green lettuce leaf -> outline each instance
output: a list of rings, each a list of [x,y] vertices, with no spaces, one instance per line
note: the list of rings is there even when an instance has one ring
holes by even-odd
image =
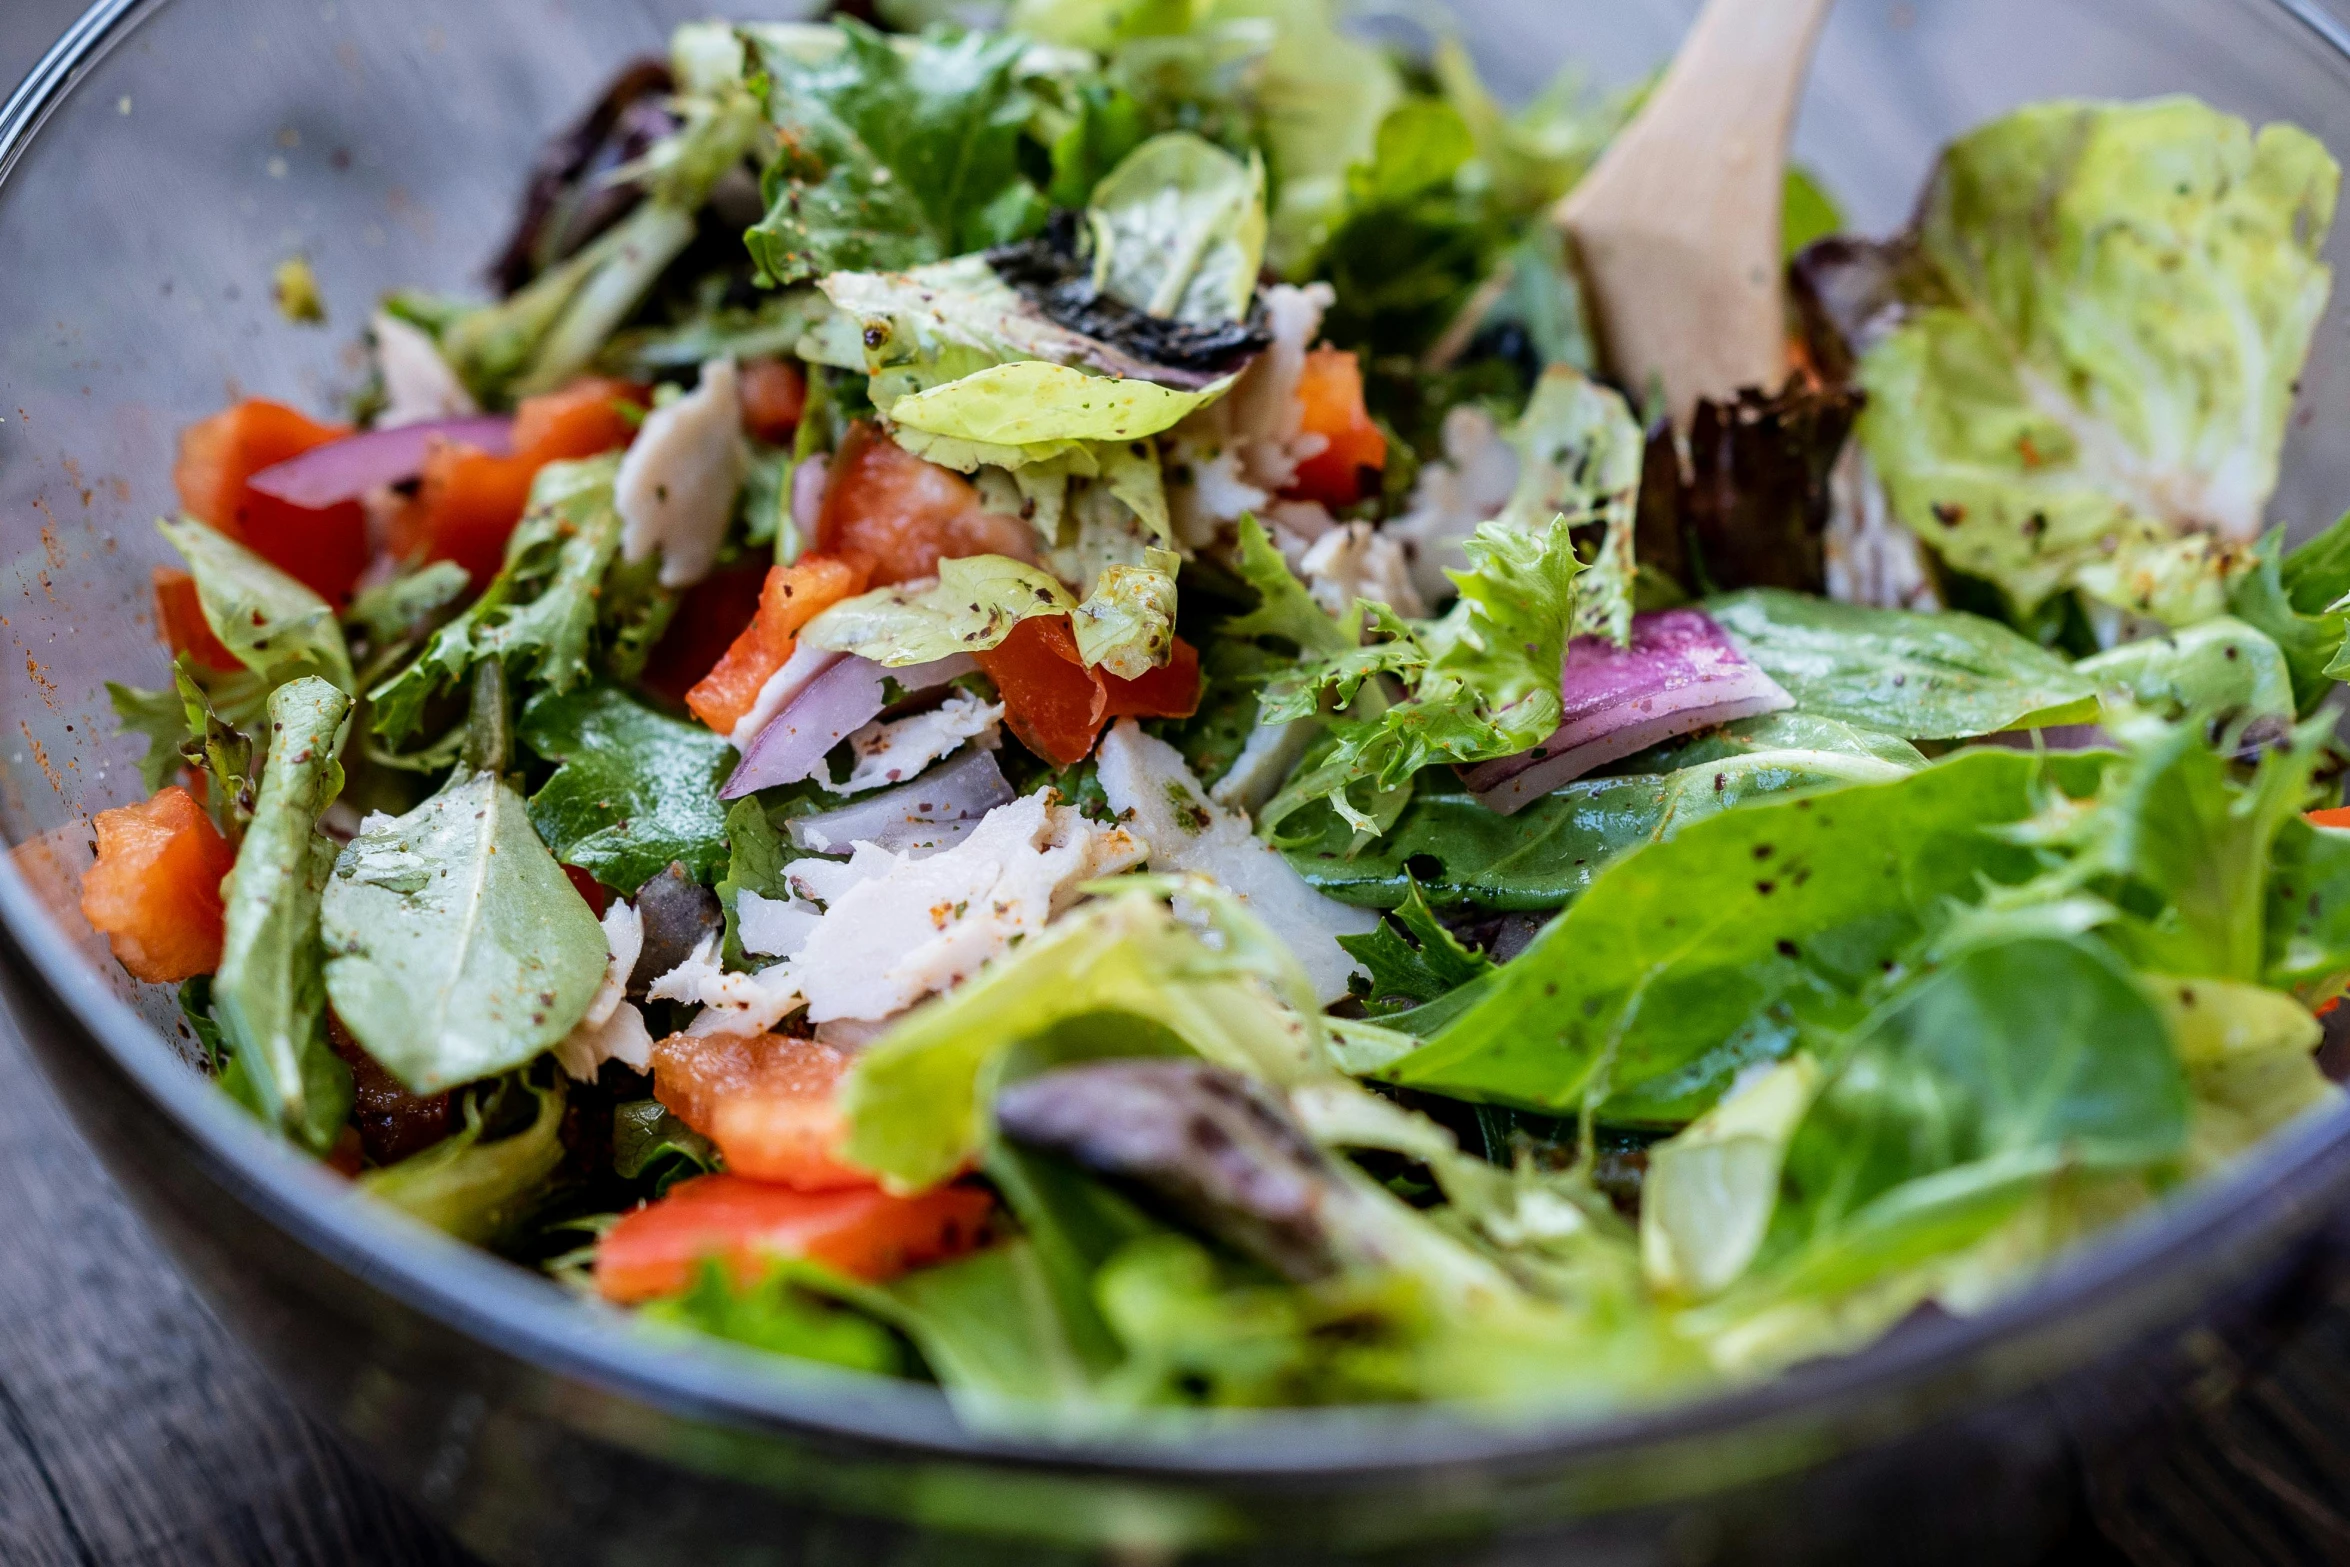
[[[2017,752],[1967,752],[1901,779],[1719,813],[1615,861],[1519,957],[1496,974],[1475,1006],[1381,1076],[1396,1083],[1468,1098],[1556,1111],[1591,1106],[1620,1119],[1679,1119],[1667,1107],[1714,1096],[1742,1066],[1786,1050],[1794,1026],[1860,1019],[1863,994],[1943,916],[1945,902],[1980,898],[1989,884],[2021,884],[2037,871],[2033,855],[1984,831],[2031,817],[2048,787],[2043,762]]]
[[[222,1086],[269,1126],[317,1155],[330,1151],[353,1103],[351,1075],[327,1044],[320,924],[321,894],[337,850],[317,829],[318,819],[340,790],[343,771],[335,758],[352,699],[326,680],[306,675],[279,687],[269,698],[272,744],[244,839],[222,892],[226,909],[222,955],[212,983],[212,1009],[232,1055]]]
[[[1644,1274],[1660,1296],[1702,1299],[1718,1294],[1744,1273],[1762,1247],[1774,1213],[1786,1154],[1819,1088],[1820,1068],[1813,1056],[1800,1053],[1768,1069],[1676,1135],[1650,1148],[1641,1193],[1640,1234]]]
[[[2350,988],[2350,829],[2326,828],[2297,819],[2282,823],[2270,847],[2271,872],[2266,894],[2262,983],[2291,992],[2314,1008]]]
[[[2334,214],[2339,167],[2315,138],[2285,125],[2260,130],[2187,98],[2128,104],[2051,103],[2027,108],[1972,133],[1948,149],[1925,197],[1903,293],[1910,314],[1864,356],[1860,376],[1870,399],[1859,432],[1902,520],[1956,568],[1999,584],[2020,614],[2071,587],[2122,610],[2182,625],[2218,613],[2263,524],[2299,377],[2331,286],[2321,251]]]
[[[2294,684],[2288,660],[2274,641],[2240,620],[2225,615],[2166,635],[2127,643],[2076,663],[2077,671],[2127,702],[2175,718],[2196,713],[2207,717],[2274,716],[2290,720],[2298,716]]]
[[[1149,549],[1141,565],[1112,565],[1101,573],[1094,587],[1073,614],[1074,639],[1082,661],[1124,679],[1138,679],[1166,662],[1172,651],[1178,598],[1176,576],[1182,558],[1172,550]]]
[[[534,832],[521,796],[493,771],[460,776],[414,811],[394,820],[373,819],[336,857],[321,910],[327,951],[326,988],[341,1019],[374,1058],[413,1092],[427,1095],[519,1067],[560,1041],[583,1016],[606,974],[608,955],[603,930]]]
[[[1356,639],[1314,600],[1304,584],[1294,575],[1255,517],[1248,514],[1239,523],[1236,567],[1243,579],[1258,595],[1257,605],[1247,613],[1227,619],[1220,629],[1225,636],[1255,640],[1271,639],[1286,650],[1309,656],[1342,654],[1354,648]]]
[[[861,1055],[843,1085],[842,1102],[850,1127],[848,1157],[901,1186],[919,1188],[948,1178],[981,1151],[989,1072],[1009,1048],[1072,1020],[1109,1012],[1145,1018],[1209,1061],[1281,1084],[1328,1071],[1312,988],[1282,945],[1233,899],[1204,883],[1185,883],[1186,906],[1212,920],[1223,945],[1212,949],[1147,886],[1094,903],[1056,922],[952,993],[918,1008]],[[1117,1030],[1127,1052],[1150,1049],[1155,1030]]]
[[[1496,969],[1492,961],[1477,950],[1464,946],[1435,916],[1415,882],[1391,918],[1367,936],[1338,936],[1338,944],[1364,966],[1371,984],[1363,999],[1370,1008],[1387,1011],[1403,1010],[1392,1003],[1426,1005]]]
[[[2230,594],[2230,614],[2266,635],[2279,648],[2288,666],[2300,716],[2311,715],[2350,667],[2343,664],[2345,637],[2350,634],[2350,617],[2340,605],[2350,594],[2350,515],[2296,549],[2285,551],[2282,528],[2273,530],[2260,542],[2257,561],[2235,583]]]
[[[612,1140],[613,1170],[623,1180],[647,1182],[657,1198],[678,1181],[716,1170],[723,1164],[714,1145],[654,1098],[623,1101],[614,1106]]]
[[[1035,106],[1020,82],[1019,62],[1030,44],[1016,35],[969,32],[895,40],[845,17],[837,23],[843,46],[821,58],[762,45],[758,53],[767,78],[766,111],[783,134],[783,149],[762,179],[768,212],[745,238],[767,281],[786,284],[839,271],[896,271],[1016,240],[1041,227],[1047,214],[1043,196],[1022,171],[1022,143]]]
[[[1042,449],[1041,456],[1061,455],[1063,442],[1125,443],[1163,432],[1230,389],[1230,376],[1197,391],[1177,391],[1142,380],[1114,379],[1039,360],[1024,360],[994,366],[898,399],[882,409],[895,424],[908,430],[985,447]]]
[[[2097,684],[2052,653],[1994,622],[1957,612],[1926,614],[1848,605],[1779,590],[1757,589],[1708,601],[1705,608],[1746,656],[1786,690],[1802,712],[1912,739],[1953,739],[2096,720]]]
[[[1264,169],[1260,159],[1241,160],[1190,132],[1174,132],[1145,141],[1093,190],[1086,214],[1094,245],[1094,283],[1101,290],[1151,315],[1194,324],[1215,324],[1245,318],[1255,291],[1267,237]]]
[[[1077,600],[1050,573],[1003,556],[987,555],[941,560],[935,584],[891,586],[837,603],[808,622],[800,639],[813,648],[859,656],[893,667],[917,665],[997,647],[1020,621],[1031,616],[1068,614],[1078,609]]]
[[[880,1375],[901,1375],[907,1370],[905,1350],[887,1326],[839,1297],[863,1302],[867,1291],[846,1289],[829,1275],[817,1279],[808,1264],[780,1264],[759,1281],[740,1286],[723,1265],[711,1260],[697,1269],[692,1283],[684,1293],[646,1304],[639,1317],[660,1327],[694,1332],[769,1353]]]
[[[1500,520],[1531,531],[1553,517],[1563,517],[1574,527],[1605,526],[1577,592],[1575,635],[1606,636],[1619,646],[1628,646],[1634,607],[1634,529],[1646,444],[1644,434],[1622,397],[1571,366],[1560,363],[1543,372],[1523,414],[1506,435],[1520,459],[1518,482]]]
[[[348,694],[357,691],[347,649],[334,609],[313,591],[250,550],[200,522],[159,522],[158,529],[188,563],[206,623],[227,649],[270,690],[305,675],[322,678]]]
[[[561,1136],[566,1096],[559,1076],[551,1088],[517,1084],[533,1101],[531,1120],[520,1129],[484,1142],[485,1111],[480,1094],[468,1095],[464,1103],[465,1126],[450,1137],[397,1163],[362,1174],[358,1184],[366,1193],[464,1241],[487,1245],[512,1232],[534,1209],[566,1153]],[[501,1097],[509,1084],[496,1085]]]
[[[1418,884],[1438,906],[1471,903],[1502,912],[1551,912],[1572,901],[1619,856],[1723,812],[1790,792],[1849,784],[1886,782],[1925,763],[1917,756],[1906,762],[1860,751],[1824,748],[1755,751],[1663,773],[1579,780],[1504,818],[1463,789],[1423,787],[1378,841],[1349,855],[1355,829],[1334,813],[1300,817],[1316,830],[1281,841],[1285,855],[1311,886],[1340,901],[1378,908],[1398,907]]]
[[[500,658],[509,672],[562,693],[589,679],[591,655],[606,585],[618,558],[623,525],[612,495],[618,457],[548,464],[533,482],[529,510],[510,538],[502,571],[460,617],[436,631],[412,663],[368,693],[375,731],[395,745],[416,731],[427,702],[458,684],[479,662]]]
[[[673,862],[682,862],[693,879],[706,884],[716,877],[726,858],[726,807],[716,794],[736,759],[730,743],[700,725],[659,713],[617,688],[601,684],[566,693],[542,692],[523,709],[519,731],[522,742],[557,768],[528,803],[532,827],[559,861],[590,871],[599,882],[629,896]]]

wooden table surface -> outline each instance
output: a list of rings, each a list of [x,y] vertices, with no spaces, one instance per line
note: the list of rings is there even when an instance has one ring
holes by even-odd
[[[371,1478],[333,1436],[298,1410],[211,1317],[150,1239],[60,1110],[6,1017],[0,1014],[0,1210],[20,1217],[0,1260],[0,1567],[253,1567],[437,1567],[471,1560],[413,1508]],[[2272,1367],[2243,1369],[2243,1387],[2188,1430],[2160,1433],[2089,1481],[2090,1506],[2058,1561],[2146,1566],[2350,1562],[2350,1286]],[[0,0],[0,86],[14,82],[79,9],[81,0]]]

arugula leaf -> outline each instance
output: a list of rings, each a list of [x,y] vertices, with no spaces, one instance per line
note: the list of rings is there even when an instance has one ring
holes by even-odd
[[[1380,1076],[1449,1095],[1555,1111],[1591,1105],[1616,1120],[1687,1119],[1672,1107],[1713,1096],[1746,1061],[1783,1052],[1792,1026],[1838,1019],[1858,1022],[1861,996],[1943,916],[1945,901],[1981,899],[1987,884],[2021,884],[2038,869],[2030,851],[1998,841],[1984,829],[2025,820],[2039,808],[2051,765],[2021,753],[1980,750],[1893,781],[1719,814],[1617,860],[1523,953],[1491,979],[1477,1005]]]
[[[158,529],[189,563],[206,623],[227,649],[271,689],[308,674],[323,678],[345,692],[355,694],[356,684],[335,611],[317,594],[258,555],[200,522],[189,520],[158,523]]]
[[[465,567],[446,560],[430,563],[358,593],[344,616],[345,623],[361,630],[374,654],[417,635],[422,624],[463,598],[471,582]]]
[[[558,860],[585,870],[627,897],[673,862],[682,862],[695,881],[707,883],[717,875],[726,854],[727,811],[716,792],[736,760],[730,744],[701,725],[658,713],[616,687],[600,684],[567,693],[543,692],[524,707],[519,732],[523,744],[558,767],[528,803],[532,827]]]
[[[458,778],[403,818],[373,821],[336,858],[323,902],[327,989],[340,1017],[373,1057],[415,1094],[430,1094],[518,1067],[561,1040],[582,1017],[604,978],[609,959],[602,929],[531,828],[523,798],[493,772]]]
[[[1707,601],[1706,610],[1749,658],[1791,695],[1802,712],[1912,739],[1954,739],[2097,720],[2096,684],[2057,656],[1992,621],[1957,612],[1926,614],[1848,605],[1774,589],[1757,589]]]
[[[624,1180],[649,1182],[655,1197],[663,1195],[675,1182],[718,1169],[722,1161],[714,1145],[654,1098],[617,1103],[613,1115],[613,1171]]]
[[[1409,885],[1404,902],[1370,935],[1337,937],[1338,945],[1365,967],[1371,986],[1363,998],[1370,1007],[1402,1011],[1391,1003],[1429,1004],[1495,970],[1496,965],[1481,952],[1463,945],[1433,914],[1416,882]]]
[[[212,1006],[232,1055],[222,1086],[270,1126],[318,1155],[332,1149],[352,1105],[352,1076],[327,1046],[320,932],[321,894],[336,846],[317,831],[317,820],[339,791],[343,772],[335,759],[339,731],[352,705],[349,696],[323,679],[301,676],[278,688],[269,699],[272,744],[247,832],[222,891],[226,909],[222,955],[212,983]]]
[[[531,1121],[520,1130],[485,1143],[483,1094],[468,1095],[464,1105],[465,1126],[441,1142],[392,1165],[362,1174],[358,1183],[368,1194],[462,1240],[487,1246],[511,1232],[529,1213],[566,1155],[561,1135],[566,1094],[559,1075],[552,1086],[500,1083],[492,1097],[502,1097],[510,1086],[523,1088],[535,1102]]]
[[[368,693],[376,734],[395,745],[415,731],[427,702],[466,677],[476,663],[501,658],[508,671],[563,693],[587,679],[602,591],[619,553],[623,525],[612,495],[619,459],[615,456],[546,465],[533,483],[529,509],[509,541],[504,566],[480,597],[456,620],[436,631],[412,664]]]
[[[762,45],[768,115],[783,132],[783,150],[762,179],[768,213],[745,237],[766,282],[790,283],[837,271],[896,271],[1019,239],[1041,227],[1047,214],[1042,195],[1021,171],[1021,142],[1035,106],[1020,84],[1018,66],[1029,43],[1016,35],[975,32],[896,40],[842,17],[843,48],[818,61]]]
[[[1500,912],[1549,912],[1570,903],[1619,857],[1646,844],[1665,840],[1692,823],[1778,795],[1826,786],[1883,782],[1924,763],[1823,748],[1756,751],[1710,759],[1670,772],[1577,780],[1512,817],[1502,817],[1464,790],[1422,788],[1378,841],[1351,853],[1357,834],[1333,812],[1303,818],[1313,831],[1279,843],[1290,862],[1315,889],[1342,902],[1381,908],[1399,907],[1417,886],[1437,905],[1475,904]]]
[[[1172,132],[1143,143],[1094,189],[1086,214],[1094,245],[1094,285],[1150,315],[1193,324],[1212,324],[1243,319],[1255,294],[1267,235],[1264,168],[1260,158],[1243,161],[1191,132]]]
[[[738,969],[750,966],[740,945],[738,899],[745,890],[768,898],[784,898],[791,895],[783,874],[785,864],[795,856],[755,795],[736,800],[726,812],[723,831],[728,851],[725,873],[714,886],[725,917],[724,956],[728,967]]]

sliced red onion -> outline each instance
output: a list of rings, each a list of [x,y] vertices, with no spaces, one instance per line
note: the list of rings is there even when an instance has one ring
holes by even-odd
[[[476,416],[428,421],[366,431],[309,450],[254,474],[247,482],[255,489],[308,510],[356,499],[378,486],[410,480],[422,473],[432,445],[438,441],[472,446],[495,457],[512,454],[512,419],[504,416]]]
[[[828,478],[829,458],[819,453],[801,461],[792,472],[790,504],[792,519],[804,547],[814,549]]]
[[[787,825],[793,844],[805,852],[838,854],[861,841],[895,852],[951,847],[971,832],[988,812],[1016,799],[992,751],[966,747],[946,762],[910,782],[867,797],[838,809],[795,819]]]
[[[1711,619],[1695,609],[1676,609],[1634,617],[1631,647],[1620,649],[1604,638],[1578,638],[1571,644],[1562,680],[1563,724],[1546,742],[1525,753],[1468,769],[1464,779],[1483,804],[1506,815],[1597,768],[1667,740],[1708,727],[1793,707],[1793,698],[1741,654]]]
[[[979,666],[969,655],[955,654],[943,659],[923,664],[888,668],[887,673],[909,696],[939,688],[964,675],[977,672]]]
[[[879,715],[885,706],[883,680],[888,671],[872,661],[851,655],[842,657],[807,683],[752,741],[742,761],[721,792],[721,798],[731,800],[756,791],[810,778],[835,746]]]

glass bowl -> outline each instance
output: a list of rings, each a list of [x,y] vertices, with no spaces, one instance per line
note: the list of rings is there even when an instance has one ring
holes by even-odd
[[[92,812],[137,797],[136,742],[117,735],[102,685],[163,677],[148,593],[178,427],[249,391],[329,409],[362,374],[354,342],[374,298],[394,285],[473,286],[503,232],[531,151],[628,56],[654,50],[695,0],[103,0],[0,111],[0,626],[12,672],[0,690],[0,979],[30,1043],[115,1174],[227,1321],[382,1470],[493,1561],[1169,1561],[1195,1552],[1238,1560],[1722,1562],[1834,1558],[2025,1562],[2065,1546],[2084,1471],[2227,1364],[2252,1363],[2325,1292],[2350,1179],[2350,1115],[2296,1127],[2230,1174],[2064,1261],[2030,1293],[1980,1317],[1914,1323],[1871,1352],[1685,1406],[1597,1417],[1568,1410],[1503,1424],[1428,1409],[1288,1413],[1059,1434],[967,1427],[933,1391],[649,1336],[626,1319],[367,1204],[341,1181],[275,1147],[199,1077],[169,992],[131,984],[77,912]],[[2292,119],[2350,153],[2350,37],[2309,0],[1847,0],[1828,28],[1797,147],[1866,231],[1899,225],[1939,145],[1981,119],[2033,98],[2193,92],[2252,120]],[[1604,85],[1638,79],[1671,51],[1693,0],[1463,0],[1457,21],[1499,90],[1523,95],[1572,58]],[[2350,502],[2350,298],[2337,297],[2308,376],[2274,516],[2306,534]],[[312,261],[331,317],[324,331],[287,324],[271,305],[271,271],[295,253]]]

